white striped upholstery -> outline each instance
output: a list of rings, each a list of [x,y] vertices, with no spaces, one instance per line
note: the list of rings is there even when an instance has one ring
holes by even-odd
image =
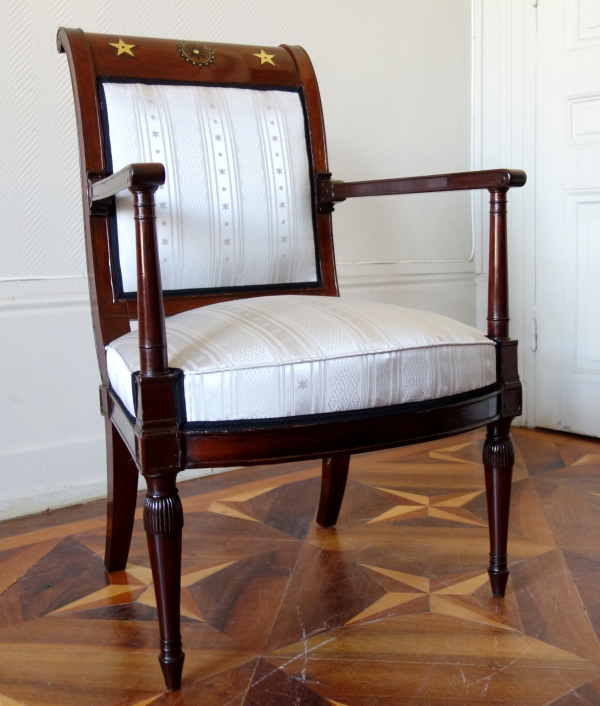
[[[286,295],[246,299],[207,306],[170,317],[166,321],[169,365],[183,370],[187,422],[282,417],[344,411],[434,399],[469,391],[496,382],[495,344],[477,330],[443,316],[376,302],[336,298]],[[109,381],[127,409],[133,414],[132,373],[139,370],[138,333],[132,331],[107,346]]]
[[[162,162],[166,167],[166,183],[156,193],[158,239],[163,290],[176,290],[317,281],[305,120],[299,94],[291,91],[111,82],[102,84],[113,171],[135,162]],[[124,292],[136,292],[135,237],[131,193],[125,192],[117,197],[118,250]]]

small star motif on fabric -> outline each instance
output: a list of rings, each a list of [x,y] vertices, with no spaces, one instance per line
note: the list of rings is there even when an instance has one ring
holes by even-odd
[[[159,204],[159,208],[162,209],[166,209],[167,205],[167,203],[165,202],[160,202]]]
[[[221,141],[221,139],[222,139],[220,134],[216,134],[218,135],[215,135],[215,140],[217,141]]]
[[[220,168],[222,169],[219,169],[219,173],[220,175],[224,175],[226,174],[226,170],[224,168]]]
[[[232,241],[228,238],[224,239],[224,244],[227,246],[229,246],[231,242]]]
[[[152,136],[157,138],[158,136],[159,138],[159,132],[157,131],[152,131]]]
[[[269,111],[273,110],[272,109],[272,107],[273,106],[270,105],[266,106],[266,109]]]
[[[282,168],[277,168],[276,170],[277,174],[282,174]]]
[[[287,236],[281,236],[281,242],[287,242]]]
[[[154,102],[154,100],[152,99],[147,99],[148,104],[153,104]]]
[[[161,243],[164,245],[168,245],[169,241],[170,240],[166,238],[162,238]]]
[[[210,105],[209,103],[209,108],[212,109],[216,109],[216,108],[215,104],[211,103]]]
[[[279,141],[278,140],[278,136],[274,135],[272,137],[272,141],[275,142]]]
[[[298,388],[296,389],[307,389],[308,385],[307,386],[307,381],[303,380],[300,380],[298,384]]]
[[[222,206],[223,210],[229,210],[229,204],[227,203],[223,203]]]
[[[280,204],[279,204],[281,209],[284,209],[285,207],[285,202],[280,202]]]

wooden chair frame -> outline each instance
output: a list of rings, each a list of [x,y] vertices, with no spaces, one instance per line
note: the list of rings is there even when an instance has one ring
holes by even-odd
[[[502,169],[398,179],[346,183],[332,180],[328,170],[323,119],[317,81],[310,61],[303,48],[283,45],[265,50],[275,57],[275,66],[261,64],[253,55],[261,48],[222,44],[210,45],[217,59],[208,67],[199,67],[183,60],[176,41],[144,38],[126,38],[136,53],[120,55],[111,46],[121,38],[61,28],[57,39],[59,51],[67,54],[72,77],[79,133],[88,271],[96,345],[102,380],[100,399],[106,426],[108,469],[108,502],[105,565],[109,572],[125,569],[133,529],[138,471],[144,475],[147,483],[144,517],[157,601],[161,641],[160,662],[168,689],[179,689],[184,659],[181,642],[179,605],[183,512],[176,485],[176,474],[183,469],[273,463],[306,459],[323,459],[322,489],[316,522],[325,527],[336,523],[345,488],[350,455],[446,437],[487,425],[483,455],[490,529],[490,562],[488,571],[494,596],[503,596],[508,576],[507,537],[511,480],[514,455],[509,429],[512,419],[521,413],[521,389],[517,366],[517,341],[509,339],[506,215],[507,191],[526,182],[523,171]],[[497,383],[489,388],[415,406],[399,405],[345,415],[318,415],[242,423],[211,423],[200,429],[187,430],[177,422],[175,374],[168,366],[164,317],[207,304],[272,293],[272,287],[235,289],[162,296],[153,197],[166,178],[162,164],[133,164],[112,175],[108,173],[97,85],[100,79],[164,81],[212,85],[298,89],[304,104],[308,127],[319,282],[312,286],[279,286],[275,293],[338,296],[331,223],[334,204],[352,197],[478,189],[490,192],[490,250],[488,317],[488,337],[496,342]],[[134,194],[137,258],[137,300],[119,296],[112,275],[109,210],[114,196],[127,188]],[[104,346],[129,331],[131,319],[138,319],[141,370],[137,380],[137,416],[133,421],[109,386]]]

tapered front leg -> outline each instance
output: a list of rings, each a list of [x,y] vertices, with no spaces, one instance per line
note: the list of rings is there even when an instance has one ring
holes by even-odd
[[[490,562],[488,570],[493,597],[504,597],[509,572],[507,557],[507,545],[509,512],[512,476],[514,461],[514,451],[510,433],[510,426],[512,419],[507,419],[488,425],[486,439],[483,450],[483,460],[485,475],[490,538]]]
[[[172,473],[161,477],[146,477],[148,487],[144,509],[144,526],[146,530],[156,597],[161,640],[161,652],[159,659],[168,691],[179,690],[184,660],[180,630],[180,585],[183,515],[182,505],[175,484],[176,474]]]
[[[137,495],[138,469],[127,446],[110,420],[106,418],[107,482],[107,524],[105,554],[105,565],[108,572],[120,571],[125,569],[129,552],[134,522]]]
[[[316,520],[319,525],[323,527],[328,527],[336,524],[344,495],[347,479],[350,459],[350,455],[340,455],[336,456],[324,458],[322,464],[322,472],[321,495]]]

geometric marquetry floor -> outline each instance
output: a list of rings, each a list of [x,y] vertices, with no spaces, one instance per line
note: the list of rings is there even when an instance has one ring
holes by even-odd
[[[185,514],[182,591],[182,630],[186,655],[182,691],[165,695],[159,666],[155,599],[141,519],[136,521],[128,570],[108,576],[103,569],[103,505],[95,503],[0,524],[0,705],[122,706],[202,704],[208,706],[363,706],[497,704],[589,706],[600,702],[600,441],[548,432],[515,429],[516,454],[509,538],[511,573],[505,599],[492,599],[486,573],[488,542],[480,432],[424,445],[353,457],[345,500],[337,528],[324,530],[314,524],[321,468],[313,462],[247,469],[180,484]]]

